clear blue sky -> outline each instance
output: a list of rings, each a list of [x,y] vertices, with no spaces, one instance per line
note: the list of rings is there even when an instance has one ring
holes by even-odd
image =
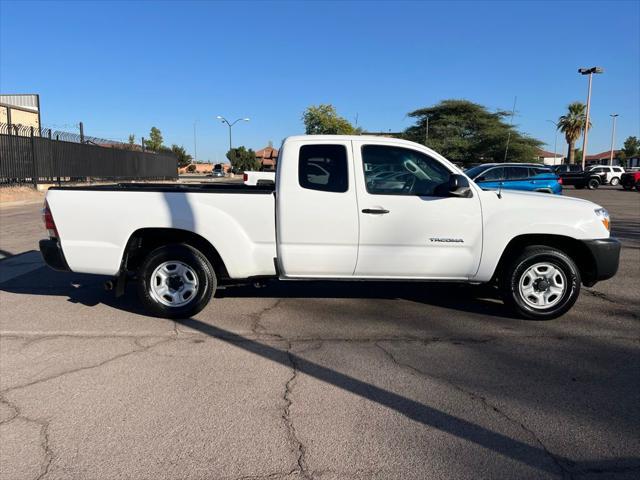
[[[405,113],[447,98],[465,98],[492,108],[510,109],[517,95],[516,122],[521,130],[553,146],[553,126],[545,120],[559,117],[569,102],[586,99],[587,81],[577,73],[578,66],[603,66],[606,72],[594,79],[590,154],[609,149],[612,112],[619,113],[617,143],[630,135],[640,136],[640,1],[617,2],[371,2],[136,2],[5,2],[0,3],[0,92],[5,93],[40,93],[43,125],[69,130],[82,119],[87,134],[125,140],[129,133],[147,136],[151,126],[160,127],[167,143],[178,143],[193,151],[193,122],[197,121],[199,159],[221,161],[227,148],[227,130],[214,117],[220,113],[230,119],[249,116],[252,122],[234,126],[234,143],[258,149],[271,140],[277,145],[285,136],[304,132],[300,116],[306,105],[332,102],[342,115],[371,131],[403,129],[411,124]],[[558,149],[565,151],[565,142],[559,134]]]

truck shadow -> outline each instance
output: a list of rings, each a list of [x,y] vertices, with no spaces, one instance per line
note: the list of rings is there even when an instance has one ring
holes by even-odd
[[[371,299],[404,300],[458,311],[504,318],[515,318],[499,299],[498,292],[491,287],[449,283],[397,282],[353,282],[319,281],[292,282],[272,280],[257,289],[253,284],[221,287],[215,294],[215,298],[258,298],[335,299]],[[115,298],[113,293],[104,290],[103,283],[112,277],[81,274],[69,272],[57,272],[44,267],[0,284],[0,291],[29,295],[66,296],[69,302],[92,306],[102,303],[116,309],[146,316],[136,297],[135,284],[129,283],[122,297]]]

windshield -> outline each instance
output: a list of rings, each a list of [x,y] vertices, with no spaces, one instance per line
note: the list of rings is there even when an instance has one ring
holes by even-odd
[[[469,178],[473,179],[478,176],[478,175],[492,166],[493,165],[480,165],[469,169],[465,171],[465,173]]]

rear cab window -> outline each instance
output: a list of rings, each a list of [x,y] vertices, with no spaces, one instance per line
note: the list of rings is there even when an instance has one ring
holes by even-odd
[[[299,184],[302,188],[321,191],[337,193],[345,193],[348,189],[348,165],[347,150],[344,145],[321,145],[304,145],[300,148],[298,166],[298,176]]]

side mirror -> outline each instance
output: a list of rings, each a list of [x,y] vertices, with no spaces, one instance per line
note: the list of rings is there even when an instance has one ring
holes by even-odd
[[[449,183],[448,187],[450,196],[463,197],[467,198],[471,196],[472,194],[468,179],[465,176],[457,174],[452,174],[449,178]]]

